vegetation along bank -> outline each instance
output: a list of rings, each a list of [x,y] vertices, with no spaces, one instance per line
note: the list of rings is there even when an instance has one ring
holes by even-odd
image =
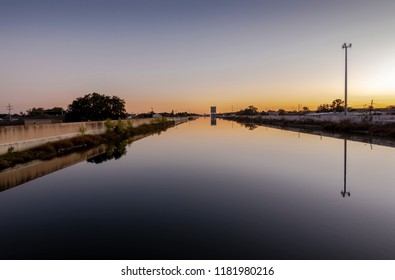
[[[116,121],[108,120],[105,123],[106,129],[106,133],[99,135],[84,135],[83,130],[79,136],[55,142],[48,143],[23,151],[14,151],[12,145],[8,150],[8,152],[0,156],[0,170],[12,167],[18,164],[22,164],[34,160],[47,160],[59,156],[72,153],[78,151],[86,150],[103,144],[112,145],[116,145],[123,141],[139,135],[148,135],[162,132],[175,125],[175,122],[164,118],[157,119],[153,119],[150,124],[143,124],[137,127],[133,127],[131,121],[125,122],[121,120]]]
[[[335,133],[352,134],[358,134],[366,136],[391,138],[391,139],[395,140],[395,123],[393,122],[382,123],[369,121],[370,120],[355,122],[348,119],[333,121],[325,119],[313,118],[306,117],[300,118],[295,118],[284,116],[269,117],[255,116],[226,116],[225,119],[231,120],[245,125],[248,127],[252,127],[255,125],[262,125],[275,127],[285,129],[290,129],[295,128],[313,132],[314,131],[323,131]]]

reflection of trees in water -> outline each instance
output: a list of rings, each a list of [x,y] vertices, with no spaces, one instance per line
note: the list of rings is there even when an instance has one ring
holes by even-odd
[[[258,125],[251,123],[243,123],[243,126],[250,130],[253,130],[257,128],[258,126]]]
[[[106,161],[114,159],[117,160],[123,156],[127,153],[126,147],[127,143],[128,142],[125,141],[121,142],[117,145],[109,145],[105,153],[96,156],[87,160],[87,162],[98,164],[99,164]]]

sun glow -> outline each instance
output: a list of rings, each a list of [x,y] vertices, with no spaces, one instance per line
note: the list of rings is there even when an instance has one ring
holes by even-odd
[[[384,94],[395,93],[395,59],[391,60],[387,60],[384,64],[383,62],[377,70],[376,68],[376,73],[369,78],[370,81],[367,82],[367,90],[370,91]]]
[[[377,91],[385,93],[391,93],[389,92],[395,93],[395,76],[394,78],[395,69],[391,69],[390,71],[386,71],[377,76],[374,80],[373,83]]]

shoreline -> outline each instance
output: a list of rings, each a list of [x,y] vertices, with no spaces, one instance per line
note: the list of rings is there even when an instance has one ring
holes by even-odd
[[[171,127],[175,126],[176,122],[172,120],[162,119],[157,119],[148,124],[143,124],[137,127],[129,126],[125,126],[123,122],[115,121],[111,121],[106,125],[108,130],[104,133],[99,135],[86,135],[82,134],[79,136],[54,142],[49,142],[33,148],[22,151],[14,151],[13,146],[8,149],[7,153],[0,155],[0,173],[10,168],[12,168],[20,164],[25,164],[37,160],[43,161],[52,159],[57,157],[71,154],[77,152],[82,152],[103,145],[113,145],[129,139],[132,139],[137,136],[150,135],[164,131]]]
[[[309,118],[303,119],[291,119],[286,116],[282,116],[281,118],[261,118],[258,116],[234,116],[232,117],[219,117],[225,120],[235,121],[237,123],[246,125],[247,128],[254,129],[254,126],[263,126],[297,132],[312,134],[320,136],[331,137],[340,139],[344,139],[371,144],[380,145],[390,147],[395,147],[395,124],[391,123],[380,125],[373,123],[357,123],[346,120],[340,120],[339,122],[335,122],[326,120],[317,120]]]

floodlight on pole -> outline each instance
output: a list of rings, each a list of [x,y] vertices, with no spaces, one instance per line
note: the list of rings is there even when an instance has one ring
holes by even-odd
[[[344,111],[346,116],[347,114],[347,108],[348,104],[347,99],[347,50],[349,47],[350,49],[352,45],[351,43],[347,45],[347,43],[344,43],[342,46],[343,49],[345,49],[345,107]]]

